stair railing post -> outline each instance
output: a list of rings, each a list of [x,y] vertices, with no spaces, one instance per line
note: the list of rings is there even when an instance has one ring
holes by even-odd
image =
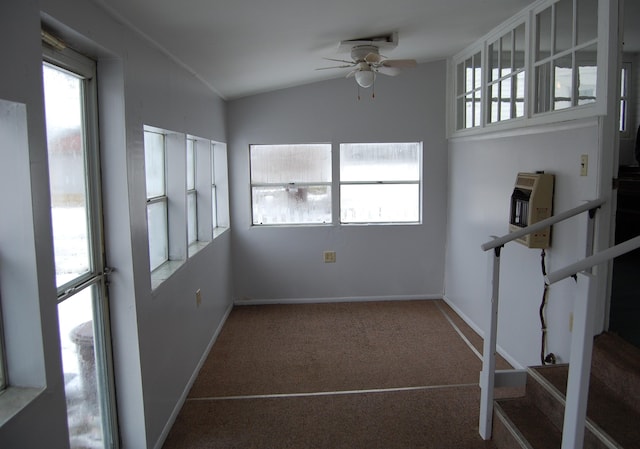
[[[494,248],[492,282],[492,293],[491,302],[488,319],[489,326],[484,336],[483,351],[483,366],[480,378],[481,395],[480,406],[479,433],[484,440],[489,440],[492,435],[493,405],[494,395],[497,336],[500,272],[500,254],[502,246]]]
[[[574,316],[571,343],[571,348],[562,440],[562,449],[581,449],[583,446],[590,375],[593,345],[593,324],[594,320],[597,288],[596,287],[596,277],[590,273],[582,272],[577,274],[577,291],[574,306]]]

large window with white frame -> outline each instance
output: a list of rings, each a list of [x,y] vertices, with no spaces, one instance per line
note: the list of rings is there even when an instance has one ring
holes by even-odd
[[[422,147],[420,142],[402,142],[400,143],[349,143],[340,145],[340,222],[347,224],[390,223],[420,223],[420,198]]]
[[[330,224],[332,220],[332,198],[331,191],[332,171],[331,144],[294,144],[290,145],[250,145],[251,192],[252,202],[252,225],[277,225]]]

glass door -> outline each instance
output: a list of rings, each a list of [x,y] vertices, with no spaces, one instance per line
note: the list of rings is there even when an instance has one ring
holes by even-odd
[[[95,62],[66,49],[62,53],[45,51],[43,71],[51,202],[51,209],[58,302],[58,314],[70,440],[72,449],[89,448],[113,448],[118,445],[110,345],[107,285],[109,271],[105,266],[102,221],[100,175],[97,130]]]

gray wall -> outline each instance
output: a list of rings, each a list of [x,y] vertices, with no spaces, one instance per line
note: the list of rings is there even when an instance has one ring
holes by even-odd
[[[43,393],[0,429],[0,446],[10,448],[67,447],[66,418],[58,344],[46,153],[42,99],[40,26],[41,14],[69,42],[98,60],[105,217],[108,263],[116,269],[110,286],[115,368],[123,447],[139,448],[156,446],[168,430],[186,394],[189,383],[231,304],[231,261],[230,232],[225,233],[183,265],[176,274],[152,293],[150,280],[146,230],[146,204],[143,163],[143,125],[147,124],[222,142],[226,141],[225,103],[194,77],[140,37],[113,19],[93,2],[70,0],[49,0],[35,1],[7,0],[0,7],[0,37],[11,43],[3,57],[3,69],[0,75],[0,98],[26,104],[29,154],[14,159],[11,168],[17,173],[27,172],[28,177],[16,177],[14,191],[20,191],[23,210],[7,227],[10,232],[5,260],[18,263],[25,272],[22,285],[29,300],[8,319],[23,315],[25,330],[36,331],[22,345],[22,356],[35,370],[30,386],[46,386]],[[14,209],[11,191],[4,189],[0,196],[3,210]],[[23,252],[10,250],[17,244],[35,240]],[[199,288],[202,292],[202,305],[197,308],[194,293]],[[2,285],[3,303],[7,292],[12,290]],[[12,339],[9,346],[14,348],[17,340]]]
[[[230,172],[234,255],[235,297],[239,300],[310,300],[400,298],[442,296],[444,274],[443,265],[446,200],[445,79],[446,64],[442,61],[421,65],[394,78],[379,76],[376,82],[376,97],[371,99],[371,90],[361,90],[361,100],[357,99],[356,82],[352,79],[338,79],[254,96],[229,102],[228,109]],[[306,143],[325,142],[334,144],[333,159],[337,161],[337,144],[344,142],[391,142],[395,141],[423,141],[423,220],[421,225],[389,226],[352,226],[252,227],[249,181],[249,144]],[[322,252],[335,249],[337,256],[336,264],[323,264]],[[334,182],[334,193],[339,190]]]
[[[449,206],[446,267],[446,297],[481,333],[487,329],[492,275],[492,251],[484,253],[479,247],[492,236],[507,234],[510,200],[517,173],[542,170],[555,175],[554,211],[560,212],[597,198],[599,126],[598,120],[590,119],[553,126],[546,126],[504,135],[454,139],[449,143]],[[498,343],[514,363],[524,366],[540,364],[541,327],[538,312],[542,297],[544,283],[540,263],[541,251],[527,248],[517,243],[509,243],[502,252]],[[569,327],[573,301],[571,283],[564,281],[550,287],[547,311],[548,351],[556,354],[562,362],[568,362],[570,335]],[[554,226],[552,233],[552,245],[547,251],[547,273],[576,261],[584,254],[584,236],[578,232],[586,214]],[[581,178],[579,161],[582,154],[589,155],[589,175]]]

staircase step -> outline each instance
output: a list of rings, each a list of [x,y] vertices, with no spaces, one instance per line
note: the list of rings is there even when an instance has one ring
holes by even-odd
[[[626,404],[613,389],[592,373],[590,384],[587,414],[589,431],[585,433],[585,447],[620,447],[627,448],[640,447],[640,427],[636,424],[640,422],[640,414],[633,408]],[[568,365],[557,365],[531,368],[532,377],[541,377],[539,384],[546,385],[550,395],[561,399],[549,413],[550,418],[560,429],[563,421],[564,403],[568,373]],[[595,441],[591,441],[595,435],[599,435],[605,446],[598,445]],[[543,407],[549,404],[549,399],[540,401],[544,411],[548,411]],[[538,385],[533,391],[539,390]],[[562,415],[558,421],[558,414]]]
[[[561,432],[543,412],[532,404],[527,398],[515,398],[496,401],[494,412],[493,440],[497,448],[513,449],[517,448],[528,449],[553,449],[561,447]]]
[[[596,337],[594,343],[592,369],[592,377],[596,377],[601,380],[612,389],[621,401],[636,411],[640,413],[640,349],[627,341],[616,335],[606,332]]]

